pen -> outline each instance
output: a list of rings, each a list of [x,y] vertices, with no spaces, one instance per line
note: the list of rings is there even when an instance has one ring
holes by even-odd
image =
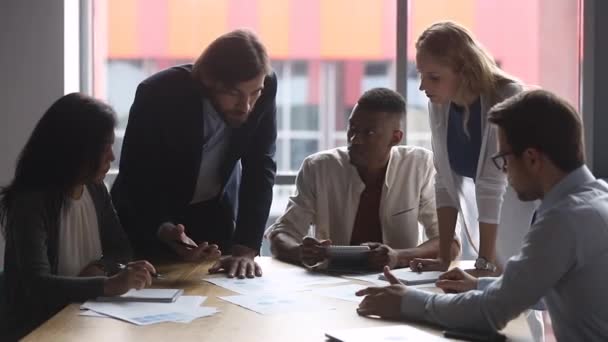
[[[163,275],[156,272],[154,273],[150,272],[151,277],[157,279],[163,279],[164,277]],[[117,264],[118,269],[123,270],[127,268],[127,265],[120,263]]]
[[[194,249],[198,247],[198,246],[184,242],[180,240],[174,240],[172,241],[179,245],[184,246],[184,247]]]

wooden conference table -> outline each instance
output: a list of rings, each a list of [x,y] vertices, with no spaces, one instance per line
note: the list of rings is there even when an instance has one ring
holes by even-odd
[[[326,341],[324,332],[340,329],[385,326],[405,323],[386,321],[358,316],[356,312],[357,303],[330,298],[318,297],[319,301],[331,302],[337,309],[311,312],[303,312],[275,315],[262,315],[222,300],[216,297],[236,294],[228,290],[200,280],[207,273],[210,263],[194,264],[188,263],[157,266],[157,268],[166,278],[154,283],[154,287],[183,288],[186,295],[208,296],[203,305],[217,307],[220,311],[217,315],[197,319],[188,324],[176,323],[163,323],[144,326],[139,326],[114,319],[79,316],[79,304],[71,304],[27,336],[23,341],[84,341],[88,342],[155,341],[262,341],[266,342],[281,341]],[[510,341],[531,341],[528,326],[521,315],[509,324],[504,331]],[[257,259],[266,273],[282,268],[295,267],[268,257],[261,257]],[[412,323],[407,323],[440,336],[441,330]],[[366,284],[357,281],[352,282]]]

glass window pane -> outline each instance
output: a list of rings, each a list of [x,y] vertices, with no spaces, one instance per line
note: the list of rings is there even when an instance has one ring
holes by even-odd
[[[336,139],[335,142],[335,144],[337,147],[342,146],[346,146],[347,144],[347,143],[346,139]]]
[[[318,114],[318,106],[314,105],[293,105],[291,108],[291,130],[309,130],[316,131],[319,129]]]
[[[290,142],[290,160],[291,158],[290,169],[292,171],[297,171],[301,166],[303,160],[308,156],[318,151],[318,140],[314,139],[292,139]]]
[[[247,27],[256,32],[268,50],[273,68],[278,77],[277,112],[278,133],[287,139],[285,146],[289,146],[293,137],[310,141],[306,154],[334,147],[336,136],[341,136],[346,127],[345,122],[354,104],[363,91],[374,86],[390,86],[394,78],[396,1],[358,0],[307,1],[303,0],[269,0],[249,2],[244,7],[242,1],[220,0],[165,1],[93,0],[93,91],[95,96],[109,102],[119,113],[118,131],[125,130],[128,113],[138,83],[147,76],[178,63],[192,63],[211,41],[221,34],[240,27]],[[291,171],[302,159],[301,155],[291,156],[292,148],[288,148],[282,154],[279,172]],[[347,7],[349,16],[342,15]],[[300,132],[308,133],[301,137]]]
[[[284,157],[284,149],[285,139],[281,138],[278,138],[276,142],[276,148],[275,157],[278,169],[279,167],[280,169],[282,164],[283,166],[287,162]]]
[[[284,113],[283,112],[283,106],[277,103],[277,109],[276,107],[277,113],[277,128],[279,131],[283,129],[284,120],[283,117]]]
[[[581,37],[580,26],[580,0],[489,1],[485,0],[468,0],[456,1],[434,0],[408,0],[408,51],[407,94],[408,110],[406,139],[408,144],[430,147],[430,132],[428,122],[426,95],[418,90],[419,79],[414,67],[415,61],[415,43],[419,35],[432,24],[439,21],[452,20],[468,28],[479,42],[491,53],[501,68],[528,85],[537,85],[554,92],[564,97],[575,106],[579,107],[579,88],[580,44]]]

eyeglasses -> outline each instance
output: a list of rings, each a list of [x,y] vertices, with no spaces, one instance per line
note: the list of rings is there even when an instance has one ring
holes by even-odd
[[[497,169],[506,172],[507,165],[507,161],[506,156],[513,154],[513,152],[503,152],[495,155],[491,157],[492,160]]]

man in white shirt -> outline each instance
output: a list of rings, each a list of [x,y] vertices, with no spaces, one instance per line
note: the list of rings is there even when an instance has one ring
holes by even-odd
[[[531,90],[519,94],[493,107],[489,114],[489,121],[498,126],[498,153],[492,158],[497,168],[507,173],[509,182],[522,201],[542,200],[523,243],[520,253],[507,261],[503,275],[497,278],[475,278],[456,268],[442,275],[436,285],[447,291],[462,292],[458,294],[439,294],[426,292],[400,284],[386,268],[384,273],[393,285],[385,287],[373,287],[359,291],[357,295],[367,295],[359,305],[358,314],[422,321],[453,329],[472,330],[492,333],[505,327],[508,322],[543,299],[550,314],[555,335],[558,341],[606,341],[608,336],[608,296],[605,290],[608,276],[605,271],[608,267],[608,184],[595,178],[585,164],[582,124],[580,116],[573,107],[557,96],[543,90]]]
[[[432,152],[422,148],[398,145],[403,137],[401,122],[405,114],[405,101],[397,92],[384,88],[375,88],[364,93],[350,115],[347,136],[348,146],[317,153],[305,159],[296,180],[297,189],[295,195],[291,197],[285,212],[266,232],[274,256],[287,262],[313,264],[324,259],[328,245],[352,245],[367,244],[370,248],[368,263],[369,269],[381,269],[385,264],[391,268],[406,267],[411,259],[417,257],[432,257],[437,256],[439,245],[435,201],[433,184],[434,170]],[[421,244],[422,238],[418,225],[419,221],[423,226],[427,241]],[[453,249],[455,258],[460,248],[456,240]],[[314,229],[313,236],[308,236],[311,225]]]

